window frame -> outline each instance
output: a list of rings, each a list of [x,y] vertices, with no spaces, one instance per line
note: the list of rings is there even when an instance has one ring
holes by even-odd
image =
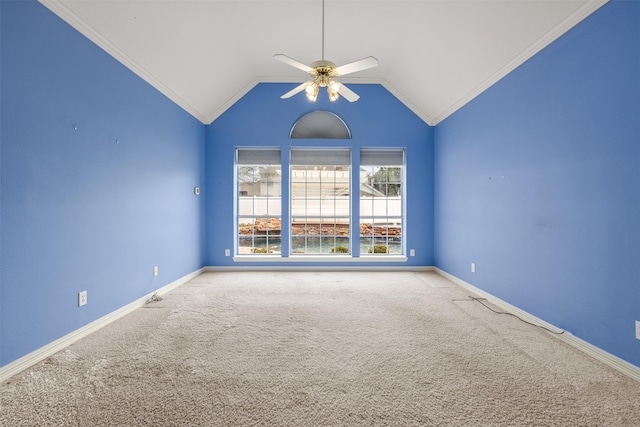
[[[352,254],[351,240],[352,216],[352,150],[348,148],[296,148],[290,149],[289,174],[289,234],[289,255],[293,257],[326,256],[332,257]],[[346,240],[347,254],[335,248],[346,245],[337,243]],[[302,183],[304,193],[304,197],[296,197],[297,192]],[[305,249],[301,251],[295,242],[303,239]],[[346,204],[344,197],[337,194],[339,189],[346,189]],[[310,243],[314,246],[317,241],[317,251],[309,251]],[[346,183],[342,180],[338,180],[338,176],[344,177],[346,171]],[[348,231],[343,233],[345,223]],[[322,251],[324,246],[332,249]],[[303,202],[302,213],[299,203]],[[346,213],[338,213],[346,208]],[[302,233],[298,232],[302,226]]]
[[[236,148],[236,156],[234,177],[235,201],[235,225],[234,229],[235,241],[234,248],[237,255],[249,256],[259,258],[263,256],[273,254],[277,256],[279,252],[273,253],[270,244],[270,239],[279,240],[280,254],[282,250],[282,171],[281,150],[277,148]],[[259,180],[245,181],[251,185],[252,194],[248,195],[249,189],[241,183],[240,171],[242,167],[252,168],[260,170],[267,169],[266,181]],[[269,180],[271,167],[279,172],[280,180]],[[248,247],[243,242],[249,239],[241,236],[248,236],[251,241],[249,253],[243,253],[242,248]],[[279,182],[279,187],[274,195],[270,194],[270,184]],[[265,206],[265,213],[256,213],[256,202]],[[251,214],[243,213],[248,207],[247,199],[251,200]],[[264,235],[264,245],[256,245],[257,239],[261,240]],[[243,233],[243,227],[251,227],[250,233]],[[277,204],[277,208],[270,210],[274,198]],[[243,223],[242,219],[251,219],[250,225]],[[264,227],[264,234],[257,234],[256,229],[260,232]],[[256,184],[260,185],[260,189],[256,192]],[[280,228],[275,227],[279,221]],[[263,187],[266,194],[262,195]],[[256,176],[255,170],[252,176]]]
[[[279,147],[262,147],[258,148],[246,147],[236,147],[236,161],[234,167],[234,241],[235,239],[233,262],[243,263],[262,262],[273,263],[348,263],[399,263],[408,261],[406,246],[406,190],[406,150],[402,148],[381,149],[377,148],[350,148],[342,147],[336,148],[313,146],[307,147],[288,147],[288,155],[286,149]],[[292,210],[292,166],[295,162],[295,154],[292,162],[292,151],[305,151],[307,155],[313,158],[316,151],[349,150],[349,156],[348,166],[349,210],[348,216],[349,228],[348,238],[349,244],[349,254],[313,253],[297,254],[293,252],[291,224],[294,218]],[[277,165],[280,170],[280,219],[281,229],[279,235],[281,253],[265,254],[253,254],[239,253],[239,220],[243,218],[238,209],[239,205],[240,191],[238,177],[238,153],[243,150],[253,151],[268,150],[276,150],[279,154],[279,161]],[[402,152],[402,165],[400,182],[402,195],[401,202],[401,217],[402,225],[401,246],[401,253],[380,254],[370,255],[360,250],[360,226],[362,215],[360,208],[361,199],[360,190],[360,159],[356,157],[367,151],[372,152],[385,151]]]
[[[367,173],[367,183],[365,188],[369,188],[371,193],[369,210],[367,212],[367,199],[362,196],[362,183],[358,199],[360,204],[359,217],[360,239],[371,239],[371,243],[361,257],[385,257],[405,254],[406,195],[405,150],[400,148],[388,149],[380,149],[360,148],[360,170]],[[398,179],[390,179],[389,170],[398,170],[392,176]],[[390,194],[393,187],[401,189],[394,195]],[[375,180],[380,171],[385,180]],[[370,234],[363,234],[363,230],[370,230]],[[395,251],[397,246],[399,249],[399,253]],[[384,212],[380,211],[384,208]]]

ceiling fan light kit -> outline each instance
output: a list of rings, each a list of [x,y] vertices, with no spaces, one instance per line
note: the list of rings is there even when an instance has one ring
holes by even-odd
[[[358,100],[360,96],[336,80],[337,77],[375,67],[378,65],[377,59],[371,56],[360,60],[337,67],[333,62],[324,60],[324,0],[322,2],[322,59],[314,62],[309,66],[287,56],[282,54],[273,55],[275,59],[285,63],[306,72],[311,76],[312,80],[302,84],[281,96],[282,99],[289,98],[300,92],[305,91],[307,97],[311,102],[315,102],[319,92],[319,88],[326,87],[329,99],[332,102],[336,101],[341,95],[350,102],[354,102]]]
[[[319,89],[318,85],[314,82],[310,83],[312,84],[307,84],[305,89],[307,98],[312,102],[315,102],[317,98],[318,92],[319,94]]]

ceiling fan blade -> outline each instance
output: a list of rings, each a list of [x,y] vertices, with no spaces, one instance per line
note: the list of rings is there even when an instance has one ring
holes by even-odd
[[[348,64],[337,67],[335,70],[338,75],[344,75],[356,72],[375,67],[378,65],[378,60],[374,57],[371,56]]]
[[[357,101],[360,97],[354,92],[345,86],[344,84],[340,83],[339,90],[338,88],[338,93],[345,98],[348,102],[353,102]]]
[[[313,70],[312,69],[311,67],[306,65],[283,54],[276,54],[275,56],[274,54],[274,59],[278,60],[308,73]]]
[[[285,99],[289,98],[298,93],[304,91],[309,82],[305,82],[296,87],[290,91],[286,93],[279,98],[284,99]]]

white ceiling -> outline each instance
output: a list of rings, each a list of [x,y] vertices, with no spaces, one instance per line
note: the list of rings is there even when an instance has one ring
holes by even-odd
[[[273,59],[274,54],[283,53],[307,65],[322,58],[322,0],[40,0],[43,4],[120,61],[203,123],[209,124],[259,82],[302,82],[308,80],[304,72]],[[341,81],[357,92],[357,83],[381,83],[428,124],[437,124],[604,4],[607,0],[399,0],[325,0],[325,59],[341,65],[369,56],[379,59],[379,67],[343,77]]]

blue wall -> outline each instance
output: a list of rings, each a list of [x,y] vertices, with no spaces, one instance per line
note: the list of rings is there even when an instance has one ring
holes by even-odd
[[[635,339],[634,320],[640,320],[640,1],[609,3],[437,127],[435,131],[435,234],[436,266],[587,341],[640,367],[640,342]],[[477,263],[477,273],[470,273],[471,262]]]
[[[239,146],[261,147],[281,147],[285,164],[282,176],[287,177],[288,150],[292,147],[316,146],[353,148],[354,165],[361,147],[400,147],[406,149],[406,177],[407,220],[405,231],[406,247],[416,249],[416,255],[401,265],[420,266],[433,265],[433,130],[380,85],[350,85],[362,97],[358,102],[350,103],[343,99],[330,104],[323,89],[319,95],[317,103],[309,103],[303,93],[283,101],[279,96],[290,90],[294,84],[259,84],[207,128],[206,135],[207,192],[206,199],[207,223],[206,239],[207,245],[206,265],[233,266],[232,258],[224,256],[224,249],[229,248],[233,251],[235,235],[232,227],[234,216],[232,204],[220,200],[233,201],[235,196],[233,179],[235,149]],[[342,118],[352,132],[352,140],[292,140],[288,138],[291,127],[302,115],[315,110],[324,110],[333,112]],[[288,189],[285,181],[283,188],[283,199],[288,200]],[[298,263],[294,265],[310,265]]]
[[[34,1],[1,2],[1,110],[1,184],[0,365],[4,365],[203,266],[204,198],[194,196],[193,187],[204,184],[204,126],[42,6]],[[77,292],[87,289],[89,305],[77,307]],[[151,271],[158,264],[160,274],[155,280]]]
[[[3,95],[2,84],[2,53],[3,47],[2,34],[3,36],[2,27],[2,1],[0,0],[0,178],[2,174],[2,129],[2,99]],[[0,181],[0,366],[2,366],[2,358],[1,360],[2,348],[2,306],[1,302],[2,300],[2,267],[3,263],[2,258],[1,242],[3,241],[2,236],[2,199],[1,195],[2,191],[1,178]]]
[[[261,83],[211,125],[205,127],[35,1],[0,1],[0,367],[204,265],[234,266],[223,250],[233,247],[233,183],[234,151],[237,146],[293,147],[317,145],[318,141],[288,140],[288,132],[297,118],[314,109],[330,110],[343,117],[353,132],[353,140],[318,143],[338,147],[401,147],[407,149],[407,247],[417,251],[403,266],[435,265],[640,367],[640,343],[634,339],[634,323],[640,316],[640,2],[613,1],[435,128],[428,127],[380,85],[353,85],[362,101],[330,104],[321,93],[318,104],[309,104],[302,95],[284,101],[278,98],[293,85]],[[77,292],[88,289],[89,305],[77,308]],[[152,266],[160,266],[160,277],[152,279]],[[203,186],[203,197],[193,195],[194,186]],[[470,262],[477,263],[477,273],[470,273]]]

